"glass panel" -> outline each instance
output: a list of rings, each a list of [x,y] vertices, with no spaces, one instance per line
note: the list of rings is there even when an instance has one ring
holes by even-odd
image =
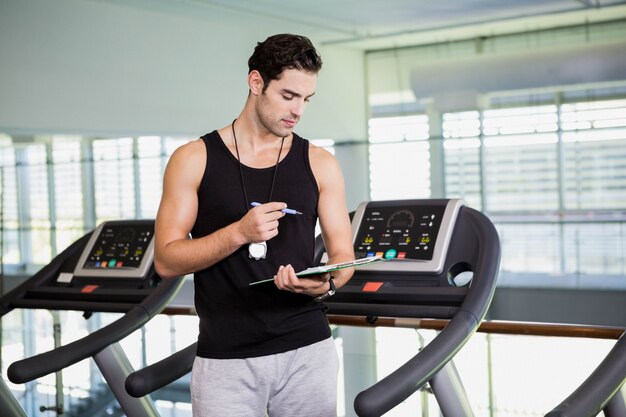
[[[491,335],[491,350],[490,355],[494,413],[494,417],[533,416],[543,416],[571,394],[596,367],[614,344],[614,340],[551,337]],[[464,347],[455,360],[465,387],[472,387],[474,369],[465,367],[476,360]],[[488,409],[477,405],[474,411],[479,415],[488,415]],[[470,401],[484,402],[488,396],[484,395],[477,397],[470,397]],[[485,338],[485,335],[476,334],[469,343],[478,338]]]
[[[449,113],[445,113],[443,116],[443,120],[442,125],[444,138],[474,138],[480,136],[480,115],[478,111],[467,111],[469,112]]]
[[[428,198],[430,194],[430,173],[429,146],[428,142],[411,142],[369,145],[370,157],[370,193],[373,200]]]
[[[160,137],[151,136],[153,137],[141,137],[137,138],[139,173],[140,206],[141,210],[139,217],[144,218],[155,218],[160,200],[161,196],[163,171],[161,159],[162,149]]]
[[[564,232],[565,252],[564,256],[565,262],[565,272],[569,273],[589,275],[599,281],[606,281],[611,276],[626,275],[626,268],[624,262],[626,258],[626,225],[622,222],[619,223],[577,223],[565,225]]]
[[[528,143],[539,138],[535,136],[515,136],[496,139],[508,143],[504,146],[494,146],[494,141],[485,138],[485,180],[487,207],[489,211],[504,211],[557,210],[559,205],[557,134],[543,135],[546,140],[545,144]],[[526,138],[531,141],[525,143]]]
[[[2,243],[2,252],[0,255],[3,264],[19,264],[21,261],[21,256],[18,237],[18,207],[16,173],[16,166],[15,151],[13,147],[3,146],[0,149],[0,207],[2,216],[2,220],[0,224],[0,239]]]
[[[421,346],[428,344],[437,334],[433,331],[417,331],[409,329],[377,327],[375,330],[376,338],[376,379],[379,381],[400,367],[417,354]],[[439,409],[432,395],[416,392],[401,403],[386,413],[384,417],[398,417],[428,415],[434,416],[439,415]]]
[[[506,335],[475,333],[453,359],[473,412],[478,416],[510,417],[522,415],[533,416],[543,416],[569,395],[598,365],[614,344],[614,340],[513,335]],[[377,380],[380,380],[415,356],[419,351],[421,346],[428,345],[437,335],[436,331],[393,328],[376,328],[376,350]],[[431,393],[416,392],[384,416],[420,416],[440,414],[436,398]]]
[[[424,115],[377,118],[369,120],[369,142],[372,143],[369,148],[370,180],[370,195],[373,200],[380,200],[402,198],[406,199],[415,198],[427,198],[431,195],[430,168],[430,158],[428,117]]]
[[[443,114],[443,137],[445,172],[445,184],[446,196],[450,198],[463,198],[470,207],[480,210],[482,206],[481,197],[481,183],[480,160],[481,145],[480,138],[480,121],[478,111],[471,112],[451,113]]]
[[[25,148],[24,184],[28,191],[30,207],[28,224],[26,225],[27,232],[30,232],[31,242],[32,263],[40,265],[45,264],[51,259],[51,253],[50,230],[51,226],[50,219],[48,185],[47,158],[45,145],[41,144],[29,145]]]
[[[562,138],[564,145],[565,172],[564,185],[564,204],[566,209],[581,210],[605,210],[624,209],[626,205],[626,100],[603,101],[562,105],[561,113],[561,126],[564,131]]]
[[[93,141],[93,159],[84,161],[82,141],[89,139],[79,136],[55,135],[38,137],[36,143],[28,142],[17,147],[13,144],[10,136],[0,134],[0,200],[2,252],[3,264],[18,265],[26,255],[26,262],[40,265],[49,262],[54,246],[58,253],[80,237],[84,232],[86,214],[84,210],[94,204],[96,208],[97,223],[110,219],[133,218],[154,218],[160,201],[163,173],[167,159],[176,148],[188,142],[187,138],[159,137],[137,137],[137,155],[133,155],[133,138],[98,139]],[[94,190],[95,202],[85,201],[84,190],[90,184],[84,184],[84,164],[93,164],[95,186]],[[22,207],[28,211],[25,224],[19,224],[18,211]],[[22,254],[20,244],[23,237],[32,253]],[[55,221],[53,234],[50,214],[54,206]],[[50,143],[50,155],[46,155],[46,143]],[[55,237],[55,246],[51,245],[51,234]],[[17,193],[24,186],[26,191]],[[25,195],[25,201],[19,200]]]
[[[535,224],[525,222],[517,224],[498,224],[497,227],[502,249],[501,270],[505,272],[545,273],[549,274],[561,272],[560,257],[561,237],[560,228],[558,224],[543,223]]]
[[[543,132],[555,132],[558,128],[557,106],[552,105],[546,106],[520,107],[504,109],[485,110],[483,118],[483,134],[489,136],[536,133]]]
[[[100,139],[93,142],[94,173],[96,213],[97,223],[108,220],[136,218],[135,205],[135,179],[133,167],[133,138],[120,138],[118,139]]]
[[[54,349],[54,324],[51,312],[44,310],[36,310],[16,309],[2,317],[3,344],[0,350],[2,356],[3,374],[6,375],[6,369],[12,362]],[[18,400],[28,412],[28,405],[47,406],[55,404],[56,387],[55,374],[53,373],[40,378],[29,384],[14,384],[9,381],[5,380],[10,389],[15,393]],[[70,410],[73,404],[77,403],[78,399],[90,396],[91,383],[90,372],[90,360],[83,360],[63,370],[65,402],[65,410]],[[65,345],[85,336],[87,332],[87,322],[82,316],[82,312],[66,311],[58,312],[61,332],[61,343]],[[27,391],[34,392],[34,404],[29,403],[23,404]],[[30,415],[35,415],[35,410],[31,410]]]
[[[549,106],[525,107],[484,111],[483,128],[485,152],[485,190],[487,209],[492,211],[557,210],[559,206],[558,163],[558,134],[542,132],[557,132],[557,107]]]
[[[428,117],[425,115],[414,115],[410,116],[406,116],[375,118],[369,120],[369,143],[391,142],[406,141],[425,140],[429,138],[429,132]]]
[[[565,208],[573,210],[595,210],[622,209],[626,208],[626,129],[624,129],[619,138],[591,141],[583,141],[577,140],[583,136],[583,132],[563,134],[565,157],[564,200]],[[593,132],[601,134],[606,132]]]
[[[561,130],[582,130],[594,128],[601,128],[626,126],[626,100],[612,100],[589,102],[583,102],[571,104],[565,104],[561,106]]]
[[[52,159],[54,176],[56,216],[56,240],[57,252],[61,251],[79,238],[84,232],[84,208],[82,187],[81,154],[80,137],[68,137],[54,136],[52,142]]]

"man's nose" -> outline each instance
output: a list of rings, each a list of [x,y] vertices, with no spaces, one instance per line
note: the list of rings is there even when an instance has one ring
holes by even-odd
[[[304,112],[307,103],[303,100],[300,100],[295,103],[291,109],[291,113],[294,117],[299,118],[301,117]]]

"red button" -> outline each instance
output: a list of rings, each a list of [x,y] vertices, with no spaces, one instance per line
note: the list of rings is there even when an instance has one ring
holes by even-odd
[[[368,282],[363,286],[362,291],[365,292],[376,292],[381,288],[384,283],[382,282]]]
[[[86,285],[81,289],[81,293],[90,293],[92,292],[100,286],[98,285]]]

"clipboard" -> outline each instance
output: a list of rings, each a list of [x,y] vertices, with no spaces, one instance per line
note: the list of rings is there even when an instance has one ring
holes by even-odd
[[[342,269],[360,266],[383,261],[385,260],[379,256],[369,257],[361,258],[351,261],[342,262],[340,263],[323,265],[315,267],[311,267],[296,273],[296,277],[304,277],[324,273],[331,272]],[[253,282],[249,284],[250,286],[266,282],[273,281],[274,278],[271,278]]]

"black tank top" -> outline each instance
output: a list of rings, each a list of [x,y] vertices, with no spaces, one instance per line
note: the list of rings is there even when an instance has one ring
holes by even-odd
[[[248,257],[248,245],[244,245],[231,255],[214,265],[194,274],[195,304],[200,321],[197,356],[221,359],[254,357],[283,352],[308,345],[330,337],[330,330],[323,305],[314,301],[312,297],[278,290],[272,282],[249,286],[250,282],[273,277],[280,265],[291,264],[297,272],[313,265],[315,229],[317,217],[318,188],[310,166],[308,154],[308,141],[294,134],[290,150],[278,165],[272,200],[286,203],[290,208],[300,211],[303,215],[286,215],[279,220],[279,234],[267,242],[268,250],[266,259],[257,261]],[[225,145],[218,133],[214,131],[201,138],[206,145],[207,161],[204,174],[198,190],[198,215],[191,233],[193,238],[203,237],[240,219],[248,211],[241,183],[238,161]],[[275,167],[257,169],[241,165],[249,204],[253,201],[266,203],[269,195]]]

